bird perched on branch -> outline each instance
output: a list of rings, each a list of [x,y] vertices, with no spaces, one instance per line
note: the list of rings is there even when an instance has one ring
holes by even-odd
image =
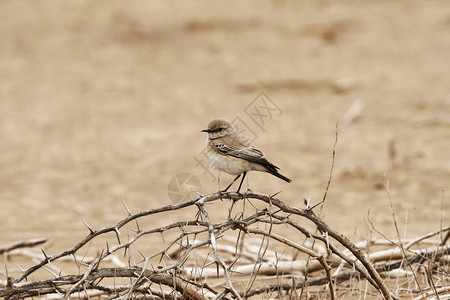
[[[210,122],[207,129],[201,130],[208,133],[207,149],[206,153],[210,164],[221,171],[225,172],[232,175],[237,175],[234,179],[223,192],[227,191],[241,175],[243,175],[237,192],[239,192],[245,177],[248,171],[257,171],[269,173],[287,182],[291,182],[291,180],[278,172],[279,168],[268,161],[263,155],[261,151],[251,146],[248,141],[243,136],[239,134],[237,130],[231,123],[224,119],[219,118]]]

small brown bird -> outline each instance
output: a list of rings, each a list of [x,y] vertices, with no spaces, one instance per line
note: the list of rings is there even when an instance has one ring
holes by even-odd
[[[228,186],[223,192],[227,191],[239,177],[243,174],[237,193],[239,192],[247,172],[250,171],[259,171],[269,173],[287,182],[291,182],[291,180],[278,172],[279,168],[268,161],[263,155],[261,151],[251,146],[248,141],[243,136],[239,134],[236,128],[231,125],[226,119],[219,118],[210,122],[207,129],[201,131],[208,133],[207,149],[206,153],[211,165],[220,170],[232,175],[237,175],[235,179]]]

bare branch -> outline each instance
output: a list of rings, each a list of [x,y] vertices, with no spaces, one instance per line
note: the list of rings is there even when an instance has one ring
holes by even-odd
[[[13,249],[10,245],[20,245],[19,241],[3,248],[10,259],[18,255],[38,261],[14,281],[0,282],[0,297],[16,300],[52,294],[64,298],[105,296],[109,299],[138,299],[142,297],[158,297],[162,299],[244,299],[264,293],[268,295],[276,292],[289,297],[301,297],[313,293],[319,293],[322,299],[327,293],[331,299],[339,298],[340,284],[346,281],[365,280],[369,289],[364,294],[377,292],[387,299],[391,299],[391,293],[380,276],[419,276],[402,270],[402,265],[427,264],[416,270],[427,270],[426,277],[435,297],[440,294],[449,274],[448,265],[449,245],[441,245],[435,237],[450,231],[449,226],[411,241],[400,249],[401,240],[395,243],[370,239],[354,244],[347,238],[334,230],[310,209],[302,209],[288,205],[274,196],[248,191],[244,194],[232,193],[215,193],[184,202],[132,214],[113,225],[95,230],[91,228],[89,234],[76,245],[62,252],[51,255],[38,249]],[[197,207],[201,221],[194,216],[190,219],[169,223],[159,227],[142,227],[138,224],[149,224],[144,219],[160,213]],[[243,211],[215,210],[214,201],[233,200],[235,210],[240,206]],[[256,204],[249,214],[238,202],[244,199],[265,203],[267,208],[261,209]],[[362,250],[369,246],[374,247],[392,247],[364,254]],[[411,291],[407,296],[428,295],[428,289],[421,291]],[[317,227],[319,233],[311,232],[301,225],[305,223]],[[105,249],[93,248],[95,239],[100,240]],[[140,248],[143,241],[145,245],[152,245],[151,250]],[[31,280],[30,275],[35,273],[33,277],[45,278],[35,281]],[[289,236],[283,235],[286,227],[290,229]],[[119,255],[123,256],[126,262],[118,260]],[[35,272],[44,269],[51,273]],[[66,269],[66,264],[72,264],[72,268]],[[70,275],[73,270],[77,270],[76,275]],[[311,286],[322,287],[310,290]],[[89,251],[97,251],[94,256]]]
[[[46,238],[40,238],[36,239],[20,240],[19,240],[12,243],[6,245],[0,246],[0,254],[11,251],[15,249],[28,247],[32,247],[40,245],[48,241],[48,239]]]

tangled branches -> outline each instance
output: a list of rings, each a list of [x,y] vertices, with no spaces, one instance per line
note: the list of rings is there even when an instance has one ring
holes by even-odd
[[[443,239],[432,247],[414,249],[415,246],[429,238],[450,231],[449,227],[407,244],[400,249],[396,244],[393,249],[370,253],[367,247],[376,245],[377,241],[366,241],[358,246],[329,226],[310,209],[302,209],[291,206],[272,196],[248,191],[244,194],[234,193],[215,193],[182,203],[170,205],[133,214],[128,209],[128,216],[115,225],[95,230],[87,225],[89,233],[82,241],[66,251],[50,256],[43,251],[40,255],[40,261],[21,273],[15,280],[8,278],[4,288],[0,289],[0,297],[7,299],[19,299],[53,294],[65,299],[99,297],[109,299],[122,298],[133,299],[245,299],[253,296],[268,297],[275,292],[279,297],[298,298],[309,293],[326,293],[330,299],[338,299],[337,286],[341,283],[352,279],[365,280],[373,287],[371,293],[379,293],[386,299],[397,298],[396,294],[380,274],[384,276],[407,265],[428,263],[426,270],[430,288],[422,288],[417,280],[418,296],[437,295],[448,288],[448,279],[435,284],[433,276],[440,274],[448,277],[448,258],[450,250],[447,239]],[[185,216],[196,207],[197,215],[193,213],[191,219],[169,223],[159,227],[154,224],[141,228],[140,222],[147,223],[152,216],[186,209]],[[103,250],[92,257],[86,255],[94,241],[104,241],[109,233],[114,233],[115,241],[106,240],[106,245]],[[226,217],[216,217],[222,212],[214,208],[224,199],[232,200]],[[55,264],[69,260],[72,264],[73,273],[67,274]],[[33,280],[44,269],[53,274],[51,279]],[[11,257],[20,245],[10,245],[3,252]],[[307,219],[314,230],[302,225]],[[126,264],[119,259],[120,254],[128,260]],[[33,245],[43,241],[35,240]]]

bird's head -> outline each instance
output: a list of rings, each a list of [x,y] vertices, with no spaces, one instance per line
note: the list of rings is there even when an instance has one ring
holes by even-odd
[[[234,129],[230,122],[224,119],[220,118],[219,118],[210,122],[207,129],[202,130],[202,132],[207,132],[208,134],[209,139],[215,139],[219,138],[224,137],[230,134],[233,130]]]

